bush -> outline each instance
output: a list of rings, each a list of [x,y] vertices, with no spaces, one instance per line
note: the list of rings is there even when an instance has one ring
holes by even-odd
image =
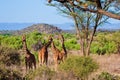
[[[22,75],[17,71],[15,71],[3,68],[0,67],[0,80],[22,80]]]
[[[94,60],[89,57],[83,57],[75,56],[71,56],[69,57],[65,60],[65,62],[60,64],[59,69],[68,73],[71,73],[71,71],[74,75],[75,76],[84,80],[89,76],[89,74],[99,68],[98,67],[98,66],[96,62],[94,61],[92,61]]]
[[[76,36],[73,34],[68,33],[64,33],[64,38],[67,39],[75,38]]]
[[[102,46],[101,43],[97,43],[93,42],[91,46],[91,50],[90,48],[91,53],[100,54],[98,55],[102,54],[100,55],[108,54],[115,53],[117,50],[115,42],[111,41],[106,41],[108,42],[105,42]]]
[[[11,48],[0,46],[0,63],[5,64],[7,66],[16,65],[20,65],[21,61],[19,53],[15,50]]]
[[[29,73],[25,75],[25,80],[51,80],[53,76],[53,75],[56,73],[49,68],[44,66],[43,66],[41,67],[40,67],[33,71],[31,71],[33,70],[29,71]]]
[[[15,49],[19,50],[17,49],[21,49],[22,45],[21,38],[20,36],[0,36],[1,37],[2,37],[1,41],[1,45],[2,45]]]
[[[65,43],[67,49],[72,50],[79,50],[80,49],[80,45],[78,43],[77,45],[77,40],[74,38],[70,38],[72,39],[67,40]]]
[[[99,76],[98,74],[98,78],[95,80],[120,80],[120,77],[119,76],[111,75],[110,73],[106,72],[102,72]]]

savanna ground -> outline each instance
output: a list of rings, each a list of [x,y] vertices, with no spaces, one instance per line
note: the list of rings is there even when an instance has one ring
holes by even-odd
[[[54,65],[53,58],[50,46],[49,49],[48,67],[39,67],[38,64],[38,59],[37,57],[38,51],[35,51],[36,49],[35,45],[40,41],[46,43],[47,41],[47,40],[43,38],[47,35],[43,34],[42,34],[35,32],[32,33],[27,35],[27,44],[30,51],[35,55],[37,62],[37,69],[35,70],[30,70],[30,71],[26,73],[24,59],[24,52],[22,51],[22,47],[21,36],[5,35],[0,35],[0,75],[0,79],[5,80],[14,80],[18,78],[12,78],[15,77],[19,77],[19,80],[23,80],[23,78],[27,80],[68,80],[78,80],[78,77],[82,75],[79,71],[71,72],[58,71],[54,71]],[[95,69],[97,70],[88,71],[89,74],[87,80],[120,80],[120,77],[119,79],[115,79],[112,77],[119,76],[120,76],[120,56],[118,47],[120,39],[120,32],[118,31],[114,32],[103,32],[97,33],[91,46],[90,57],[98,64],[98,68]],[[65,40],[65,45],[67,49],[68,53],[68,57],[70,55],[83,56],[80,51],[80,46],[77,40],[73,34],[67,34],[64,34]],[[55,39],[55,44],[61,51],[61,46],[59,40],[57,39]],[[98,76],[102,74],[102,78],[95,79]],[[78,70],[81,70],[81,69],[85,70],[84,67],[80,69],[78,66]],[[66,67],[65,63],[62,67]],[[93,64],[92,67],[94,68]],[[7,79],[10,78],[11,76],[11,79]],[[76,60],[75,56],[73,59],[75,58]],[[80,66],[79,63],[78,65]],[[71,58],[70,60],[72,60]],[[67,67],[69,67],[68,65]],[[74,71],[74,69],[72,70]],[[12,71],[12,75],[11,73]],[[85,74],[87,74],[86,72]],[[84,78],[83,80],[85,80]],[[79,79],[80,80],[80,77]]]

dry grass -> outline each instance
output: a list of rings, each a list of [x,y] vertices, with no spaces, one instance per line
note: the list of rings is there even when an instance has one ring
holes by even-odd
[[[110,55],[100,55],[102,56],[96,55],[91,55],[92,58],[98,62],[99,66],[99,71],[98,69],[99,74],[101,72],[108,72],[112,74],[119,75],[120,77],[120,55],[118,54],[114,54]]]
[[[89,55],[99,64],[99,69],[95,72],[90,75],[90,79],[88,80],[92,80],[92,78],[93,78],[97,75],[101,74],[103,72],[107,72],[111,74],[120,76],[120,55],[119,54],[105,55],[98,55],[93,54]],[[49,51],[48,66],[50,68],[53,70],[54,69],[54,65],[53,56],[51,52],[52,51]],[[67,78],[71,76],[64,74],[66,73],[62,74],[64,73],[61,74],[60,72],[58,76],[56,72],[56,76],[53,77],[59,80],[63,80],[67,79],[70,80],[71,78],[69,79]],[[78,55],[82,56],[82,54],[79,54],[82,52],[78,51],[69,51],[68,54],[69,56],[71,54]],[[24,69],[22,70],[25,70],[25,66]]]
[[[113,75],[120,76],[120,54],[116,54],[106,55],[100,55],[92,54],[90,55],[99,65],[99,69],[95,72],[90,75],[90,79],[88,80],[90,80],[96,76],[97,75],[101,74],[103,72],[107,72]],[[79,55],[82,56],[82,54],[79,54],[82,52],[78,51],[69,51],[69,54]]]
[[[89,55],[99,64],[99,66],[98,72],[104,72],[104,71],[114,74],[120,75],[120,54],[116,54],[106,55],[100,55],[93,54]],[[69,51],[70,54],[78,55],[82,56],[82,54],[80,54],[80,51]]]

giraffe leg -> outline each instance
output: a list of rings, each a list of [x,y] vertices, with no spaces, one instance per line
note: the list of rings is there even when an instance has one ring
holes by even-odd
[[[36,69],[36,61],[34,59],[33,66],[34,64],[34,69]]]
[[[42,58],[41,62],[42,60],[42,66],[44,64],[45,60],[45,58],[43,56]]]
[[[28,62],[29,70],[31,69],[31,65],[30,61]]]
[[[55,66],[54,67],[55,71],[57,71],[58,61],[57,57],[56,59],[55,57],[54,60]]]
[[[30,62],[30,68],[33,69],[33,62]]]
[[[25,59],[26,71],[27,72],[28,63],[27,58],[26,56]]]
[[[39,58],[39,66],[43,65],[42,64],[42,55],[40,54],[38,58]]]
[[[35,70],[36,68],[36,60],[34,55],[33,54],[32,61],[32,69],[34,67]]]
[[[45,63],[47,67],[48,57],[48,56],[45,57]]]
[[[41,59],[40,66],[42,66],[42,60],[43,60],[41,56]]]

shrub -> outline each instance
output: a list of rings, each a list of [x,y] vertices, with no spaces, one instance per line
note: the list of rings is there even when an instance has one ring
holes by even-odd
[[[83,57],[75,56],[71,56],[67,58],[64,63],[61,63],[59,67],[60,70],[70,73],[72,72],[74,75],[75,76],[84,80],[88,77],[89,74],[99,68],[98,67],[98,66],[96,62],[94,61],[92,61],[94,60],[89,57]]]
[[[0,63],[5,64],[7,66],[16,65],[20,65],[20,61],[21,62],[19,53],[15,50],[11,48],[0,46]]]
[[[120,77],[118,76],[113,75],[107,72],[102,72],[99,76],[98,74],[98,78],[95,80],[120,80]]]
[[[25,80],[51,80],[53,76],[53,75],[56,73],[49,68],[44,66],[43,66],[41,67],[40,67],[33,71],[31,71],[33,70],[29,71],[29,73],[25,75]]]
[[[75,35],[73,34],[68,33],[64,33],[64,38],[67,39],[75,38]]]
[[[1,46],[2,45],[15,49],[17,49],[17,50],[21,48],[22,47],[22,43],[20,37],[21,36],[2,36],[1,42]]]
[[[91,50],[90,48],[91,52],[92,53],[104,55],[102,54],[108,54],[115,53],[117,50],[115,42],[111,41],[108,41],[102,44],[104,45],[101,45],[101,43],[95,43],[93,42],[91,46]]]
[[[70,38],[72,39],[67,40],[65,43],[67,49],[72,50],[79,50],[80,49],[80,45],[78,43],[77,45],[77,40],[74,38]]]
[[[0,80],[22,80],[22,75],[17,71],[15,71],[3,68],[0,68]]]

